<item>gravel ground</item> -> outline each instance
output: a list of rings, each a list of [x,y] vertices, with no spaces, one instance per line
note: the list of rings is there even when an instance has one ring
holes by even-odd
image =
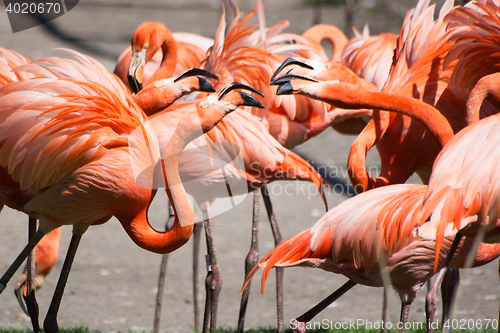
[[[160,256],[141,250],[131,242],[115,219],[104,225],[91,228],[83,237],[68,284],[59,315],[59,325],[69,327],[81,324],[100,331],[151,330]],[[12,33],[3,5],[0,5],[0,46],[13,49],[31,58],[60,54],[52,49],[59,47],[74,49],[96,58],[112,71],[119,53],[129,44],[132,33],[139,24],[147,20],[156,20],[164,23],[173,31],[186,31],[213,37],[220,17],[220,9],[216,0],[175,0],[151,1],[85,0],[67,14],[47,24],[17,33]],[[252,198],[248,196],[239,206],[212,219],[223,279],[218,326],[226,328],[235,327],[239,308],[239,295],[244,273],[244,259],[249,248]],[[170,332],[188,332],[192,327],[191,242],[170,256],[169,260],[161,329]],[[285,239],[313,225],[323,211],[322,202],[311,185],[293,182],[274,184],[270,188],[278,221]],[[330,129],[296,149],[298,153],[329,171],[330,179],[340,185],[326,195],[331,208],[353,195],[345,173],[346,158],[354,137],[341,135]],[[498,316],[498,265],[496,261],[484,267],[463,272],[455,313],[456,319],[490,319]],[[285,271],[285,323],[302,313],[346,281],[345,277],[311,269],[293,268]],[[324,319],[342,321],[361,319],[373,322],[380,319],[382,289],[357,286],[350,292],[323,312],[315,321],[319,322]],[[398,32],[406,9],[417,1],[401,1],[399,7],[386,0],[369,9],[358,7],[354,23],[359,30],[368,22],[373,33]],[[0,223],[0,271],[4,271],[26,243],[26,215],[5,208]],[[301,33],[312,25],[313,9],[295,0],[267,0],[266,9],[268,27],[284,19],[291,21],[288,32]],[[260,295],[258,284],[259,272],[252,289],[246,328],[276,327],[274,304],[274,278],[270,278],[264,295]],[[12,292],[18,273],[0,298],[0,327],[30,328],[29,321],[17,304]],[[45,314],[62,264],[61,259],[38,295],[42,319]],[[167,212],[165,195],[158,195],[149,216],[154,227],[162,229]],[[323,22],[344,27],[343,9],[324,6],[321,13]],[[261,254],[272,249],[273,243],[264,208],[261,208]],[[424,292],[420,294],[412,308],[410,316],[412,320],[423,321]],[[392,294],[390,302],[394,322],[399,315],[399,300]],[[64,228],[61,248],[64,252],[70,240],[71,228]],[[244,13],[249,12],[254,1],[237,2]],[[370,153],[368,162],[376,168],[380,164],[375,153]],[[296,194],[284,195],[283,188],[287,185],[297,189]],[[205,278],[201,272],[200,283]]]

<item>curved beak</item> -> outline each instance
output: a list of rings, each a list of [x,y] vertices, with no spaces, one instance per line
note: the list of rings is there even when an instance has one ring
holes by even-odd
[[[318,81],[312,78],[307,77],[298,75],[290,74],[286,74],[270,82],[272,83],[269,84],[274,85],[281,85],[291,81],[292,80],[297,79],[301,80],[305,80],[314,82],[318,82]]]
[[[174,81],[175,82],[185,79],[190,77],[197,76],[198,80],[198,90],[204,92],[216,92],[215,88],[203,77],[211,78],[219,81],[219,78],[214,74],[210,72],[203,69],[195,68],[191,68],[186,71],[178,76]]]
[[[312,70],[314,69],[313,67],[306,63],[295,59],[293,58],[287,58],[276,70],[273,74],[270,80],[271,82],[274,81],[275,77],[287,66],[292,65],[297,65],[304,68]]]
[[[250,91],[264,97],[263,93],[254,88],[244,84],[237,82],[233,82],[228,86],[221,90],[219,93],[218,99],[220,100],[226,95],[233,90],[238,89],[242,89]],[[260,108],[265,108],[257,99],[246,93],[242,92],[238,92],[241,96],[243,103],[239,105],[255,107]]]
[[[174,81],[175,82],[176,82],[185,78],[193,76],[203,76],[208,78],[212,78],[218,81],[219,81],[219,78],[214,74],[206,70],[198,68],[192,68],[187,70],[183,73],[178,76]]]
[[[142,75],[145,64],[146,52],[146,48],[139,51],[133,52],[130,63],[127,78],[132,91],[137,94],[142,88]]]

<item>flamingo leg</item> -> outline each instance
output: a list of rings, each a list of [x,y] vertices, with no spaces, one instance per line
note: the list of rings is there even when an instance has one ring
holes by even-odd
[[[210,308],[209,306],[210,314],[210,332],[215,333],[217,320],[217,311],[219,296],[222,284],[222,279],[219,268],[215,246],[211,221],[208,215],[206,207],[202,211],[204,215],[206,240],[208,255],[210,259],[210,265],[206,279],[207,295],[207,300],[209,297]],[[204,327],[204,333],[207,328]]]
[[[210,304],[211,304],[210,299],[210,294],[208,291],[210,289],[211,281],[211,277],[208,276],[212,274],[212,270],[209,256],[208,253],[205,257],[206,261],[207,271],[207,276],[205,280],[205,287],[207,291],[206,293],[205,304],[204,316],[203,321],[203,333],[208,333],[208,331],[210,323],[210,317],[211,313]]]
[[[50,306],[44,321],[44,329],[46,333],[59,333],[59,328],[57,322],[57,316],[60,305],[64,291],[71,268],[73,262],[82,236],[82,234],[77,234],[73,233],[68,250],[60,275]]]
[[[259,212],[260,191],[253,191],[253,211],[252,230],[251,243],[250,250],[246,258],[245,263],[245,280],[248,275],[252,269],[257,263],[259,256],[258,234],[259,228],[259,218],[260,210]],[[242,293],[239,315],[237,333],[244,333],[244,324],[250,290],[251,280]]]
[[[349,279],[347,282],[315,306],[300,316],[296,318],[293,324],[296,328],[293,332],[305,332],[306,324],[311,320],[319,313],[332,303],[339,298],[357,284],[357,283]]]
[[[163,254],[160,266],[159,278],[158,281],[157,294],[155,306],[154,320],[153,327],[153,333],[158,333],[160,326],[161,312],[164,289],[164,285],[165,279],[168,260],[168,254]],[[169,202],[169,208],[170,214],[168,219],[166,223],[166,230],[169,230],[172,226],[175,219],[175,215],[171,214],[173,213]]]
[[[277,329],[278,333],[283,333],[284,331],[283,301],[283,291],[284,269],[283,267],[276,267],[276,295],[277,317]],[[273,209],[268,190],[265,184],[261,189],[261,193],[263,198],[274,238],[275,246],[278,246],[282,241],[282,236],[279,230],[278,224],[277,224]]]
[[[441,326],[443,327],[445,323],[450,317],[451,308],[452,306],[454,297],[459,285],[460,280],[460,276],[459,269],[449,269],[446,273],[443,280],[441,287],[441,294],[443,303],[442,306],[442,321]]]
[[[194,316],[194,331],[198,332],[199,328],[200,307],[199,296],[198,278],[199,274],[199,252],[201,236],[202,228],[202,223],[195,223],[193,231],[193,278],[193,294]]]
[[[439,286],[442,282],[446,273],[448,267],[460,242],[464,235],[457,233],[448,253],[446,257],[442,267],[438,273],[436,280],[426,296],[426,303],[425,307],[426,311],[427,329],[429,333],[433,333],[433,329],[431,324],[434,320],[436,308],[436,298],[437,290]]]
[[[382,315],[382,321],[385,323],[387,323],[389,319],[388,314],[389,316],[388,309],[388,299],[387,290],[385,286],[383,288],[383,296]],[[386,333],[387,329],[386,330],[386,325],[383,325],[381,329],[381,333]]]
[[[40,240],[46,233],[38,230],[18,256],[4,274],[0,279],[0,295],[6,287],[8,283],[12,277],[23,263],[24,261],[32,251]]]
[[[24,288],[20,288],[21,290],[21,294],[24,299],[25,309],[30,317],[34,333],[40,332],[40,327],[38,319],[39,317],[39,309],[38,304],[36,300],[35,293],[35,286],[34,282],[35,274],[35,249],[28,255],[27,262],[27,270],[26,295],[24,296],[22,292]],[[29,239],[32,239],[36,232],[37,223],[36,219],[30,216],[29,219]]]
[[[160,326],[161,312],[164,289],[164,285],[169,254],[162,254],[162,258],[160,266],[160,271],[158,281],[157,294],[156,298],[154,318],[153,329],[153,333],[158,333]]]
[[[402,324],[402,326],[401,333],[406,333],[407,331],[406,323],[408,322],[409,314],[411,303],[412,302],[404,302],[406,303],[402,303],[400,319],[400,321]]]

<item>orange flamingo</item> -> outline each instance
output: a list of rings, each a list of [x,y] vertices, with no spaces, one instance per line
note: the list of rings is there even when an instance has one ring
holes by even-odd
[[[41,247],[33,259],[32,253],[28,257],[27,272],[22,274],[15,288],[15,293],[18,300],[25,313],[34,313],[38,311],[38,306],[35,297],[34,291],[41,288],[45,276],[49,273],[56,262],[59,250],[59,245],[60,229],[56,229],[48,233],[39,243]],[[0,48],[0,86],[14,82],[22,81],[30,79],[37,76],[35,74],[23,72],[16,72],[11,69],[30,63],[29,59],[12,50]],[[29,237],[31,238],[36,230],[36,220],[29,216]],[[31,320],[34,331],[39,331],[38,321]]]
[[[300,94],[326,102],[338,107],[349,109],[368,108],[378,108],[382,110],[403,111],[397,108],[403,108],[405,112],[411,109],[411,113],[426,127],[438,144],[436,148],[443,147],[449,139],[453,136],[453,132],[447,120],[433,107],[417,100],[398,95],[383,92],[379,93],[374,89],[365,89],[361,84],[367,88],[371,87],[352,73],[340,66],[331,66],[330,70],[318,72],[314,72],[312,67],[295,60],[288,60],[276,71],[275,75],[280,72],[282,68],[290,64],[298,64],[308,68],[313,73],[315,78],[293,75],[286,75],[275,80],[274,83],[280,84],[276,94],[288,94],[293,93]],[[426,113],[418,117],[417,110]],[[381,113],[375,113],[374,118],[378,117]],[[317,82],[316,79],[330,81]],[[439,121],[431,125],[434,120]],[[354,146],[350,153],[353,154]],[[360,177],[358,173],[354,176]],[[367,188],[362,186],[361,190]]]
[[[174,79],[165,79],[158,81],[153,85],[149,85],[134,97],[135,102],[139,104],[147,114],[155,112],[163,109],[182,96],[195,90],[209,92],[215,92],[214,88],[204,79],[196,75],[208,76],[215,79],[219,79],[214,75],[206,71],[199,69],[190,69],[180,75]],[[35,312],[38,306],[33,294],[28,293],[28,290],[38,289],[42,287],[45,277],[49,274],[56,262],[59,251],[61,230],[58,228],[46,235],[36,246],[35,265],[34,272],[21,275],[16,286],[15,291],[16,296],[24,312],[32,317],[30,314]],[[31,61],[14,51],[2,49],[0,51],[0,61],[2,73],[5,73],[0,84],[18,81],[26,80],[35,76],[30,73],[21,72],[17,73],[11,70],[18,66],[29,63]],[[31,287],[28,277],[31,273],[35,282],[33,287]],[[36,221],[30,219],[30,224],[35,224],[31,228],[36,228]],[[30,262],[27,267],[31,267]]]
[[[10,108],[3,108],[0,130],[0,157],[2,184],[2,203],[39,219],[40,225],[35,235],[0,280],[1,291],[43,235],[65,224],[73,224],[73,236],[53,300],[44,323],[45,331],[58,332],[56,318],[62,294],[80,238],[90,225],[104,223],[112,216],[116,216],[132,240],[139,246],[149,251],[160,253],[171,252],[184,244],[191,237],[194,215],[179,179],[176,151],[180,153],[188,141],[212,127],[225,115],[243,104],[260,105],[255,99],[241,92],[233,92],[234,86],[223,88],[217,97],[184,110],[185,120],[181,129],[172,136],[166,151],[175,155],[160,165],[168,183],[165,190],[171,201],[176,203],[174,209],[176,217],[173,227],[167,232],[156,232],[147,222],[147,209],[156,192],[152,187],[154,165],[159,160],[158,145],[154,131],[144,114],[133,101],[124,86],[100,64],[91,58],[72,52],[82,63],[56,58],[47,58],[15,69],[16,73],[24,70],[44,77],[9,84],[0,89],[0,103],[9,103]],[[26,155],[13,158],[18,150],[27,151]],[[27,125],[31,130],[11,131]],[[52,167],[57,160],[59,168]],[[26,99],[15,98],[20,94]],[[90,212],[86,206],[93,206]],[[29,156],[39,156],[35,160]]]
[[[499,74],[497,64],[500,41],[498,31],[500,24],[500,7],[491,1],[485,2],[472,2],[468,7],[458,8],[445,18],[453,27],[465,29],[466,33],[458,36],[456,43],[449,52],[459,59],[450,84],[455,89],[461,89],[470,92],[466,104],[466,123],[472,124],[457,134],[457,138],[451,142],[447,150],[441,153],[435,163],[424,205],[422,215],[427,218],[431,211],[433,215],[448,214],[447,207],[440,206],[446,198],[437,196],[453,194],[457,200],[452,207],[461,207],[456,215],[452,214],[447,221],[439,222],[431,216],[429,223],[425,223],[421,228],[422,235],[429,237],[435,234],[439,243],[444,233],[454,233],[464,225],[469,227],[460,230],[459,236],[465,235],[479,231],[478,240],[486,233],[486,241],[497,241],[495,231],[490,230],[496,214],[495,200],[498,195],[494,187],[482,186],[481,179],[490,176],[489,182],[493,184],[496,179],[493,169],[477,175],[477,185],[472,188],[469,184],[472,179],[467,179],[467,173],[471,170],[478,170],[483,167],[480,163],[498,158],[494,145],[498,137],[493,134],[499,119],[497,115],[478,121],[483,117],[498,113],[500,102],[498,87]],[[443,169],[447,163],[451,163],[460,158],[469,168],[439,180],[438,177],[443,175]],[[482,148],[477,152],[459,151],[473,146]],[[478,160],[476,154],[484,154],[483,160]],[[468,42],[477,45],[477,49],[469,47]],[[486,139],[481,132],[490,133]],[[451,184],[452,179],[457,180],[456,184]],[[446,270],[439,273],[439,278]],[[434,287],[438,287],[439,279]]]
[[[187,33],[176,33],[172,34],[164,25],[158,22],[150,21],[141,24],[134,33],[131,43],[131,47],[123,51],[118,60],[114,73],[119,76],[132,91],[136,93],[150,83],[171,77],[193,67],[199,67],[199,64],[204,60],[206,51],[214,43],[211,39],[198,35]]]
[[[268,273],[272,267],[284,267],[301,266],[318,268],[331,272],[344,275],[350,279],[346,284],[315,307],[296,319],[292,327],[305,332],[306,323],[337,298],[358,283],[369,286],[378,287],[384,286],[384,276],[388,276],[391,284],[402,300],[401,314],[402,330],[404,332],[411,304],[420,288],[434,273],[433,266],[435,257],[438,265],[442,264],[453,241],[453,237],[446,238],[439,250],[436,241],[424,239],[416,234],[417,218],[428,186],[422,185],[405,184],[387,186],[364,192],[342,203],[325,214],[313,227],[282,243],[261,259],[252,271],[247,280],[260,268],[264,269],[262,280],[262,293]],[[500,256],[500,244],[481,244],[473,262],[473,267],[483,265]],[[450,263],[453,268],[463,268],[468,253],[473,245],[473,239],[468,238],[458,246],[458,252]]]

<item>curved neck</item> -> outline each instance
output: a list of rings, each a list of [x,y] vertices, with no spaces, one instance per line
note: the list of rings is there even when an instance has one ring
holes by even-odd
[[[175,72],[178,61],[178,53],[177,44],[169,30],[166,28],[162,30],[162,34],[163,40],[161,45],[162,55],[162,61],[159,68],[157,70],[144,84],[145,87],[148,84],[165,78],[169,78],[173,76]]]
[[[480,120],[480,110],[483,103],[486,98],[495,108],[500,108],[500,91],[498,83],[500,82],[500,73],[495,73],[483,77],[477,82],[475,86],[470,93],[466,103],[466,111],[465,120],[468,126]]]
[[[157,232],[149,223],[147,215],[149,205],[145,208],[144,208],[131,220],[117,216],[124,229],[136,245],[148,251],[160,254],[170,253],[185,244],[189,239],[193,230],[193,225],[182,227],[179,224],[176,218],[176,222],[167,232]],[[157,190],[154,190],[149,203],[150,204]]]
[[[323,96],[320,100],[335,106],[347,109],[359,109],[368,108],[391,111],[406,115],[416,119],[422,123],[430,133],[438,145],[443,148],[448,141],[455,135],[447,119],[434,107],[421,101],[416,99],[389,93],[369,91],[358,86],[340,83],[330,83],[326,82],[324,88],[332,98]]]
[[[383,136],[387,129],[389,124],[389,113],[387,112],[374,111],[370,120],[363,130],[358,136],[353,143],[350,150],[347,163],[347,170],[355,191],[360,193],[370,189],[390,184],[390,180],[386,178],[380,177],[373,179],[368,173],[366,169],[366,157],[369,150],[375,145],[376,145]]]
[[[333,50],[331,61],[340,61],[344,49],[348,42],[348,39],[345,35],[340,29],[335,26],[326,24],[317,24],[304,32],[302,36],[308,40],[313,48],[320,53],[324,53],[324,50],[320,43],[325,40],[329,42],[332,46]]]

